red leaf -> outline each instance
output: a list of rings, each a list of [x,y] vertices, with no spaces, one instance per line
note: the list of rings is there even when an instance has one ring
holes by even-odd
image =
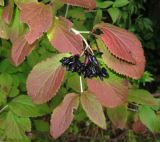
[[[11,52],[11,56],[13,63],[17,66],[19,65],[24,61],[25,57],[29,55],[29,54],[35,46],[35,44],[29,45],[24,36],[22,36],[18,38],[17,39],[13,44],[13,46]]]
[[[48,37],[52,45],[60,52],[70,52],[74,54],[78,54],[82,52],[83,44],[81,37],[78,35],[76,35],[70,31],[72,26],[72,23],[68,20],[64,18],[59,18],[61,19],[56,19],[54,24],[50,30],[48,34]]]
[[[95,95],[90,92],[83,92],[83,93],[80,98],[81,99],[81,103],[83,108],[85,111],[87,115],[90,119],[92,121],[97,125],[102,128],[105,129],[106,129],[106,124],[105,117],[102,106],[101,106],[100,102],[96,99]]]
[[[4,20],[7,24],[10,24],[11,21],[13,16],[14,5],[14,1],[13,0],[9,0],[8,3],[9,4],[5,7],[4,8],[2,15],[2,16]]]
[[[131,33],[126,30],[115,26],[110,24],[103,23],[96,26],[96,28],[98,28],[104,33],[100,35],[100,37],[108,48],[111,53],[115,56],[123,60],[133,64],[137,64],[137,60],[142,60],[144,57],[143,51],[141,43],[135,35]]]
[[[60,87],[64,78],[64,69],[63,69],[59,60],[63,57],[65,57],[69,54],[60,54],[56,55],[51,58],[49,58],[45,61],[43,61],[37,64],[33,69],[29,75],[27,81],[27,87],[28,95],[32,97],[33,102],[40,104],[44,103],[48,101],[54,96],[56,95],[56,93]]]
[[[46,5],[42,3],[30,3],[28,4],[24,4],[21,6],[21,10],[20,19],[22,22],[27,23],[30,29],[29,33],[26,34],[26,37],[25,37],[29,44],[32,44],[36,40],[42,36],[44,32],[48,32],[46,31],[51,27],[52,23],[52,10],[50,5]]]
[[[73,119],[73,110],[78,108],[79,102],[79,95],[72,93],[68,94],[67,94],[64,99],[62,103],[53,111],[51,119],[51,126],[50,131],[51,135],[55,138],[57,138],[64,133],[64,131],[68,128],[71,123]]]
[[[138,120],[134,122],[133,126],[132,126],[135,133],[143,133],[146,129],[146,128],[142,122],[138,119]]]
[[[87,80],[89,90],[95,94],[97,98],[103,106],[112,108],[118,106],[127,102],[128,92],[128,86],[125,85],[125,81],[124,80],[122,81],[114,79],[116,78],[111,79],[113,78],[102,81],[98,79],[91,79]]]
[[[96,1],[94,0],[60,0],[64,3],[66,3],[74,6],[78,6],[83,7],[89,9],[94,9],[96,6]]]
[[[145,59],[143,54],[134,54],[135,56],[134,55],[136,63],[137,64],[131,64],[122,60],[119,59],[112,55],[105,46],[102,41],[98,40],[97,39],[97,43],[100,49],[103,53],[102,58],[103,56],[104,61],[107,65],[110,68],[116,72],[123,75],[130,77],[134,79],[138,79],[143,75],[144,71],[145,63]]]

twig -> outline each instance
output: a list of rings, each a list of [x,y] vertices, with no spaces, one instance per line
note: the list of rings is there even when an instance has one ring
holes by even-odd
[[[8,109],[8,105],[4,106],[0,111],[1,114],[7,107]]]
[[[82,94],[83,92],[83,88],[82,77],[80,75],[80,88]]]
[[[69,8],[69,4],[68,3],[66,7],[65,18],[67,18]]]

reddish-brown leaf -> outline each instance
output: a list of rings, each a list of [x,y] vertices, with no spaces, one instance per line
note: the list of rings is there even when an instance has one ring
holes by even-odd
[[[145,125],[138,119],[138,120],[134,122],[132,126],[135,133],[143,133],[146,129]]]
[[[52,137],[57,138],[64,133],[64,131],[68,128],[72,121],[74,116],[73,115],[73,110],[78,108],[79,102],[79,96],[78,94],[70,93],[71,94],[67,94],[64,99],[62,103],[56,108],[55,109],[52,114],[51,119],[51,123],[50,132],[52,136]]]
[[[24,61],[25,57],[29,55],[29,54],[35,46],[35,44],[29,45],[24,36],[22,36],[18,38],[17,39],[13,44],[13,46],[11,52],[11,56],[13,63],[17,66],[19,65]]]
[[[26,34],[26,37],[25,37],[29,44],[32,44],[34,42],[43,35],[44,32],[48,32],[46,31],[51,27],[53,18],[52,15],[52,10],[50,5],[46,5],[42,3],[29,3],[27,4],[23,4],[21,7],[21,9],[20,20],[28,25],[30,29],[29,33]]]
[[[126,30],[115,26],[110,24],[104,23],[96,26],[96,28],[98,28],[104,33],[100,35],[100,37],[108,48],[111,53],[115,56],[125,61],[133,64],[137,64],[137,60],[144,60],[144,55],[141,43],[135,35],[130,32],[129,32]]]
[[[96,0],[60,0],[64,3],[69,4],[75,6],[83,7],[89,9],[94,9],[96,6]]]
[[[2,16],[4,20],[7,24],[10,24],[11,21],[13,16],[14,5],[14,1],[13,0],[9,0],[7,6],[5,7],[4,8],[2,15]]]
[[[48,37],[52,45],[60,52],[70,52],[74,54],[78,54],[82,52],[83,44],[81,37],[78,35],[76,35],[70,31],[72,27],[72,23],[68,20],[64,18],[59,18],[61,19],[56,19],[54,24],[48,33]]]
[[[124,129],[126,126],[126,124],[128,116],[127,105],[123,105],[113,108],[108,108],[107,111],[108,116],[111,121],[116,128]]]
[[[103,110],[103,109],[100,103],[96,98],[96,97],[93,93],[89,92],[83,92],[83,93],[80,98],[81,99],[81,103],[83,108],[85,111],[87,115],[90,119],[92,121],[97,125],[102,128],[105,129],[106,129],[106,125],[105,116]]]
[[[109,78],[111,79],[106,79],[103,81],[102,81],[98,79],[88,79],[87,82],[89,90],[95,94],[97,98],[103,106],[112,108],[123,104],[127,102],[128,92],[128,86],[126,85],[124,80],[119,80],[115,78]]]
[[[134,79],[138,79],[143,75],[144,71],[145,63],[145,59],[143,54],[134,54],[134,59],[135,57],[136,64],[132,64],[119,59],[112,55],[106,47],[101,40],[97,40],[97,43],[100,49],[103,53],[102,58],[103,56],[104,61],[110,69],[111,69],[120,74],[130,77]],[[136,51],[133,52],[136,53]]]
[[[64,73],[65,73],[64,69],[61,65],[60,60],[63,56],[64,57],[68,56],[68,54],[60,54],[53,56],[53,57],[39,63],[35,66],[29,75],[27,81],[27,87],[28,95],[32,97],[33,102],[40,104],[44,103],[48,101],[54,96],[55,96],[63,81],[64,77]]]

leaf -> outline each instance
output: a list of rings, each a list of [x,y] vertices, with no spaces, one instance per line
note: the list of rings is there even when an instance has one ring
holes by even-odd
[[[113,7],[121,7],[125,6],[130,2],[127,0],[116,0],[113,5]]]
[[[134,122],[132,128],[133,126],[133,131],[138,134],[141,133],[142,133],[146,130],[146,126],[145,128],[144,124],[142,124],[142,123],[139,119]]]
[[[96,1],[96,6],[99,8],[107,8],[111,6],[112,6],[113,2],[114,1]]]
[[[102,106],[101,105],[94,95],[90,92],[83,92],[83,93],[80,98],[81,99],[81,103],[83,108],[87,114],[87,115],[90,119],[90,120],[100,127],[104,129],[106,129],[106,122],[105,117]]]
[[[14,113],[13,114],[10,110],[7,115],[6,121],[5,124],[5,135],[9,141],[10,139],[14,140],[23,141],[25,139],[27,139],[25,132],[27,132],[31,131],[31,123],[29,119],[30,118],[17,117]]]
[[[3,10],[1,6],[0,9],[0,38],[6,39],[10,38],[8,36],[8,24],[7,26],[3,19],[2,16],[2,14]]]
[[[144,105],[153,106],[158,105],[158,103],[157,99],[154,98],[151,93],[146,90],[141,89],[137,89],[133,88],[134,89],[129,89],[128,96],[128,101],[131,102],[135,102],[135,103]]]
[[[121,105],[123,106],[119,106],[115,108],[108,108],[107,111],[108,116],[111,121],[116,128],[124,129],[126,125],[128,115],[127,106],[128,105]]]
[[[13,44],[17,39],[18,38],[24,34],[25,32],[25,27],[24,23],[22,23],[21,24],[20,19],[19,15],[20,17],[20,12],[18,8],[16,6],[15,10],[12,22],[9,26],[9,38],[12,43]]]
[[[99,79],[88,79],[87,82],[89,90],[95,94],[97,98],[103,106],[112,108],[126,103],[128,98],[128,86],[126,85],[124,80],[117,80],[114,78],[109,78],[111,79],[106,79],[102,81]]]
[[[31,44],[33,45],[28,44],[28,43],[25,38],[24,35],[20,37],[16,39],[16,40],[13,44],[13,46],[11,52],[11,56],[13,63],[17,66],[21,64],[24,60],[26,56],[28,56],[31,51],[32,51],[35,46],[35,43]]]
[[[94,0],[60,0],[64,3],[69,4],[75,6],[83,7],[91,10],[92,9],[96,8],[96,1]]]
[[[4,6],[4,0],[0,0],[0,5],[3,6]]]
[[[102,10],[97,10],[96,14],[93,25],[95,25],[101,22],[102,18]]]
[[[68,94],[67,94],[64,99],[62,103],[56,108],[54,110],[51,117],[51,125],[50,132],[52,136],[52,137],[57,138],[64,133],[65,130],[68,129],[68,128],[71,123],[73,119],[73,110],[78,108],[79,102],[79,95],[72,93]]]
[[[42,120],[38,119],[40,120],[34,120],[34,124],[37,131],[44,132],[48,132],[49,130],[49,123],[46,121]]]
[[[4,20],[7,24],[10,24],[13,16],[14,6],[14,1],[13,0],[9,0],[7,5],[8,6],[4,7],[3,11],[2,16]]]
[[[30,29],[29,33],[27,33],[25,37],[28,43],[31,44],[33,43],[42,36],[44,32],[48,32],[46,31],[51,27],[52,23],[52,10],[50,5],[46,5],[42,3],[26,3],[28,4],[23,4],[21,7],[20,20],[28,25]]]
[[[16,114],[19,116],[26,117],[33,117],[42,116],[48,113],[49,113],[49,109],[47,105],[43,104],[45,105],[37,105],[33,104],[33,103],[30,97],[25,95],[21,95],[17,97],[12,100],[9,104],[9,106],[10,110],[11,110]],[[44,110],[45,107],[45,112]]]
[[[17,6],[17,7],[21,9],[21,7],[23,4],[34,3],[32,2],[37,3],[35,2],[39,3],[38,2],[37,0],[14,0],[14,1]]]
[[[108,9],[108,12],[112,19],[113,23],[115,23],[119,17],[120,15],[120,10],[117,8],[112,7]]]
[[[146,106],[140,106],[139,109],[139,116],[141,121],[150,131],[155,132],[160,132],[160,121],[159,117],[155,114],[154,109],[153,111],[150,107]]]
[[[5,94],[4,93],[3,94],[1,90],[0,93],[0,106],[5,105],[7,101],[7,98]]]
[[[6,73],[2,73],[1,75],[0,73],[0,92],[4,94],[6,97],[8,95],[11,88],[12,87],[13,79],[11,75]]]
[[[143,63],[142,66],[145,64],[143,62],[145,61],[144,56],[144,55],[141,43],[135,35],[130,32],[129,32],[126,30],[115,26],[111,24],[105,23],[103,23],[98,25],[94,28],[98,28],[104,33],[100,35],[100,37],[111,53],[118,58],[123,60],[132,64],[136,64],[140,63],[138,62],[139,60]]]
[[[56,19],[54,24],[48,33],[48,36],[49,40],[54,47],[60,52],[70,52],[74,54],[80,54],[82,52],[83,46],[82,38],[78,35],[75,34],[70,31],[72,27],[72,23],[68,20],[64,18],[61,17],[60,19]]]
[[[143,54],[139,54],[138,56],[138,52],[136,55],[136,52],[139,50],[135,51],[136,63],[137,62],[136,64],[131,64],[122,60],[119,59],[112,55],[105,46],[103,42],[101,40],[97,40],[98,47],[99,47],[101,52],[103,52],[102,58],[103,58],[105,63],[106,63],[108,67],[118,73],[134,79],[139,79],[143,74],[144,73],[145,59]]]
[[[64,78],[64,70],[61,66],[60,60],[63,56],[64,57],[68,56],[68,54],[59,54],[47,59],[37,64],[33,69],[29,75],[27,81],[27,87],[28,95],[31,96],[34,103],[40,104],[44,103],[48,101],[54,96],[56,95],[56,93],[60,87]]]

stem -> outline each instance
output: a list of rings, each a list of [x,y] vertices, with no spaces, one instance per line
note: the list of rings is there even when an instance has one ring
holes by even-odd
[[[82,77],[80,75],[80,88],[82,94],[83,92],[83,88]]]
[[[1,114],[7,107],[8,109],[8,105],[4,106],[0,111]]]
[[[68,3],[66,7],[65,18],[67,18],[69,8],[69,4]]]
[[[94,55],[93,51],[85,38],[83,37],[81,33],[91,33],[88,31],[77,31],[76,29],[72,28],[71,29],[75,34],[80,36],[84,42],[86,46],[85,49],[85,50],[89,49],[93,55]]]

